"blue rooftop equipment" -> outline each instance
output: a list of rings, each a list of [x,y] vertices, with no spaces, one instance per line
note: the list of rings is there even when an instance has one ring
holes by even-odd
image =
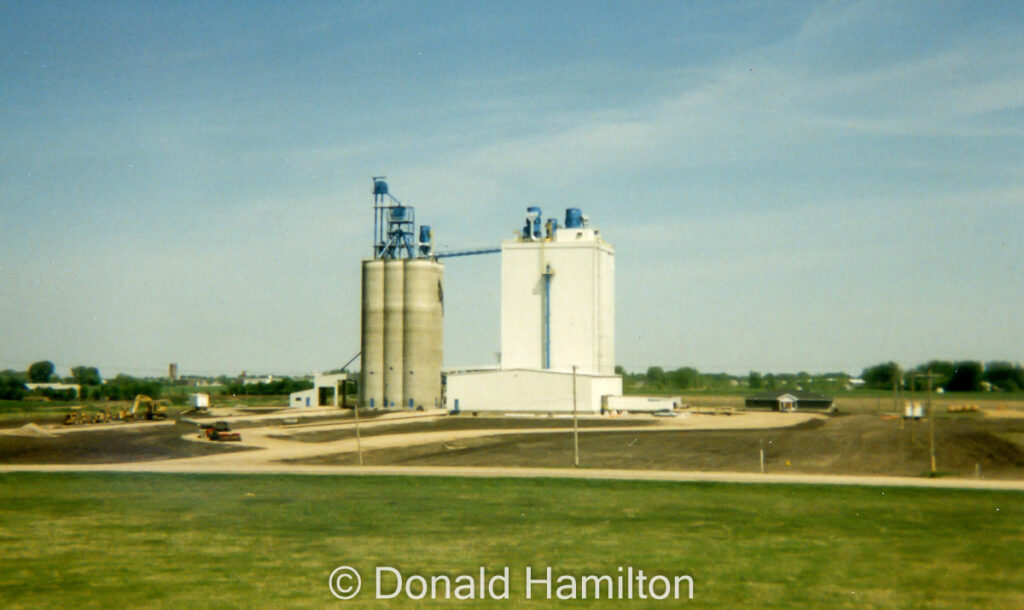
[[[577,208],[566,208],[565,223],[565,227],[570,229],[583,227],[583,216],[581,210]]]
[[[546,237],[549,239],[554,239],[556,231],[558,230],[558,218],[548,218],[546,222]]]
[[[430,225],[421,225],[419,229],[419,251],[422,256],[430,256],[432,245],[431,242],[432,233]]]
[[[414,208],[404,205],[390,194],[384,177],[373,177],[374,212],[374,258],[414,258],[417,254],[413,241],[415,231],[415,215]]]
[[[542,212],[540,207],[535,206],[527,207],[526,220],[526,224],[523,230],[523,238],[528,239],[532,238],[539,239],[541,236],[541,222]]]

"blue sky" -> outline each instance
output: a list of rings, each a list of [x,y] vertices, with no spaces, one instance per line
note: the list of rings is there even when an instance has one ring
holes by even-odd
[[[1018,2],[631,2],[3,3],[0,13],[0,368],[20,369],[37,360],[98,366],[103,374],[159,375],[174,361],[183,373],[300,373],[339,367],[359,350],[359,259],[369,254],[372,226],[370,177],[387,174],[393,192],[431,226],[442,249],[495,245],[518,227],[528,204],[560,217],[569,206],[583,208],[617,250],[617,361],[630,370],[689,365],[704,371],[856,371],[890,358],[910,367],[931,358],[1024,361],[1024,5]],[[449,259],[446,272],[446,365],[492,364],[500,347],[498,256]]]

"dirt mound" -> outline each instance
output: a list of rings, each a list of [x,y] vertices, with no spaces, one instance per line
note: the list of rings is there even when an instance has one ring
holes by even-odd
[[[45,429],[31,424],[0,436],[0,464],[103,464],[127,462],[137,462],[190,457],[246,450],[238,447],[226,447],[219,443],[201,443],[182,439],[182,434],[195,433],[195,427],[182,425],[161,425],[157,426],[123,425],[77,433],[54,434],[50,439],[45,437],[50,433]],[[28,429],[28,434],[17,434]],[[41,429],[43,436],[31,436],[38,434]]]
[[[3,431],[3,434],[14,436],[41,438],[54,438],[56,435],[34,423],[30,423],[18,428]]]
[[[988,431],[972,430],[952,436],[966,461],[974,460],[978,463],[985,463],[992,466],[1005,466],[1024,467],[1024,450],[1016,444]]]

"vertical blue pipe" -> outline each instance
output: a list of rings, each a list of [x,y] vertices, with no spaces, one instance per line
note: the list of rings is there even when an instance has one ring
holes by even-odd
[[[544,369],[550,369],[550,313],[550,289],[552,272],[549,264],[544,274],[545,289],[544,294]]]

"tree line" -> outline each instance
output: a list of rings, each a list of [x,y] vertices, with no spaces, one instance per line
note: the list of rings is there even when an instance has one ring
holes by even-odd
[[[268,382],[264,382],[247,384],[237,381],[230,382],[225,388],[226,393],[233,395],[284,395],[313,388],[313,383],[307,380],[296,380],[288,377],[285,377]]]
[[[934,360],[905,371],[895,362],[882,363],[864,369],[861,376],[865,383],[863,387],[892,390],[896,387],[918,391],[924,389],[930,375],[932,387],[948,392],[1004,391],[1013,392],[1024,390],[1024,368],[1019,364],[1002,361],[993,361],[984,364],[978,361],[959,361],[955,362]]]
[[[0,372],[0,400],[21,400],[28,396],[39,396],[59,400],[130,400],[140,393],[154,398],[159,397],[167,379],[146,379],[120,374],[111,379],[104,380],[97,367],[89,366],[77,366],[70,369],[70,376],[64,377],[57,375],[55,366],[50,360],[32,363],[26,371],[5,370]],[[222,376],[217,380],[224,386],[227,393],[235,395],[284,395],[313,388],[312,382],[285,377],[268,382],[245,384],[239,380]],[[82,393],[78,396],[73,389],[38,388],[30,391],[26,383],[57,383],[78,384]]]
[[[825,393],[858,388],[892,390],[896,385],[904,389],[923,390],[927,384],[927,376],[930,372],[933,389],[954,392],[1004,391],[1015,392],[1024,390],[1024,368],[1019,364],[1002,361],[983,363],[975,361],[946,361],[934,360],[905,371],[893,361],[864,368],[859,378],[846,372],[808,373],[764,373],[752,371],[745,375],[732,375],[725,373],[703,373],[692,367],[684,367],[668,370],[658,366],[651,366],[644,372],[627,372],[621,367],[616,367],[616,373],[623,376],[624,390],[632,391],[714,391],[802,389]]]
[[[846,388],[852,375],[842,372],[811,374],[806,372],[790,373],[764,373],[753,371],[745,375],[734,375],[726,373],[706,373],[690,367],[666,370],[658,366],[651,366],[644,372],[631,373],[626,371],[621,367],[616,367],[616,373],[623,376],[623,383],[625,391],[723,391],[793,389],[797,388],[822,392],[833,392]]]
[[[55,374],[55,365],[49,361],[42,361],[31,364],[26,371],[0,370],[0,399],[11,400],[21,400],[28,396],[38,396],[59,400],[72,400],[76,398],[87,400],[129,400],[141,393],[155,398],[161,394],[162,384],[159,380],[143,379],[121,374],[105,382],[96,367],[88,366],[78,366],[70,369],[72,375],[62,378]],[[30,391],[26,383],[60,383],[77,384],[82,388],[79,396],[74,389],[62,389],[40,388]]]

